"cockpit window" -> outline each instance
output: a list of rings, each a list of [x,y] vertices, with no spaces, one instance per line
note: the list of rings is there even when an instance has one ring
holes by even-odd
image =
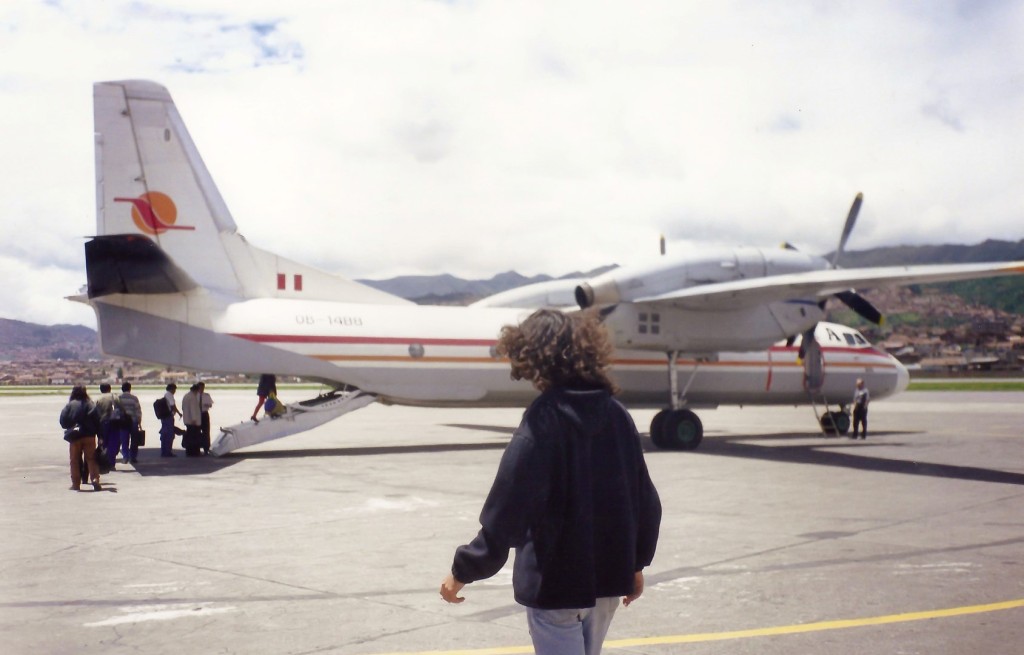
[[[855,334],[854,336],[858,343],[862,345],[869,345],[869,343],[863,336],[859,334]]]
[[[848,333],[844,333],[843,335],[848,345],[855,345],[855,341],[854,336]]]

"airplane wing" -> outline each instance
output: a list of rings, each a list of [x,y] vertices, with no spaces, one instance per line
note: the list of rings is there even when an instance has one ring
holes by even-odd
[[[633,299],[636,302],[669,305],[689,310],[734,308],[793,299],[823,298],[854,288],[862,289],[953,281],[1024,274],[1024,261],[991,263],[903,266],[822,270],[757,278],[695,286],[663,294]]]

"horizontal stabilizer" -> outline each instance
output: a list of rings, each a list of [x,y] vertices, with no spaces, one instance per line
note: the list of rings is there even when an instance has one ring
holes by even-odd
[[[310,400],[286,406],[286,413],[276,418],[266,417],[258,423],[250,421],[227,427],[222,427],[220,433],[212,443],[210,451],[215,455],[222,455],[243,447],[250,446],[309,430],[340,416],[370,404],[376,400],[376,395],[356,391],[349,393],[324,395]]]
[[[156,243],[144,236],[131,234],[96,236],[85,245],[86,263],[89,299],[114,294],[156,294],[186,292],[197,286],[190,276],[177,266]]]

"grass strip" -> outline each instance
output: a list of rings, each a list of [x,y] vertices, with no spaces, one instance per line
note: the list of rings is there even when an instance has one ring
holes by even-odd
[[[944,380],[938,381],[912,380],[907,391],[978,391],[1015,392],[1024,391],[1024,381],[1014,380],[999,381],[995,380]]]

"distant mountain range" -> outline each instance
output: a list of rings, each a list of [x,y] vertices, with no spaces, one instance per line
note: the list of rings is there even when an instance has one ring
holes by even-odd
[[[1024,260],[1024,239],[1017,242],[989,240],[973,245],[935,245],[883,247],[860,251],[847,250],[843,254],[840,265],[847,268],[898,265],[961,263],[975,263],[999,261],[1017,261]],[[827,257],[831,259],[832,252]]]
[[[524,276],[514,271],[504,272],[486,280],[467,280],[447,274],[428,276],[402,276],[384,280],[359,279],[359,282],[383,291],[423,304],[466,305],[493,294],[526,285],[558,279],[593,277],[617,266],[609,265],[585,272],[574,272],[556,278],[548,275]]]
[[[558,279],[593,276],[616,267],[609,265],[592,271],[573,273],[556,278],[545,275],[527,277],[512,271],[499,274],[487,280],[465,280],[451,275],[421,276],[403,276],[385,280],[360,280],[363,284],[424,304],[464,305],[489,295],[528,284]],[[87,359],[101,357],[96,332],[90,328],[78,325],[59,325],[47,326],[0,318],[0,359]],[[844,252],[841,265],[847,267],[1006,261],[1024,261],[1024,240],[1017,242],[988,240],[975,245],[902,246]],[[1024,275],[1014,277],[935,285],[944,291],[955,293],[975,303],[993,307],[1024,316]]]
[[[988,240],[975,245],[953,245],[885,247],[862,251],[845,251],[840,264],[847,267],[863,267],[896,265],[974,263],[998,261],[1024,261],[1024,240],[1016,242]],[[930,286],[942,292],[955,294],[974,304],[990,307],[1014,314],[1024,315],[1024,276],[1007,277],[935,284]]]
[[[0,360],[58,359],[73,360],[87,360],[101,357],[96,331],[86,326],[65,324],[46,326],[20,321],[0,318]]]

